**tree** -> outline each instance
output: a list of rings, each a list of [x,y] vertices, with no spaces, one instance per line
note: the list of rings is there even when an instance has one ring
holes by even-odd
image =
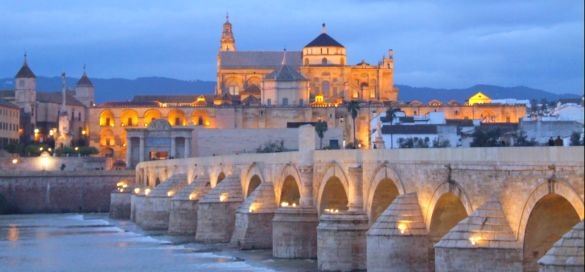
[[[386,118],[389,118],[390,120],[390,126],[392,126],[395,118],[397,117],[397,115],[396,113],[401,111],[402,110],[398,107],[394,107],[394,105],[392,104],[390,104],[386,111]],[[393,135],[394,134],[390,133],[391,140],[390,147],[392,150],[393,146]]]
[[[324,135],[324,134],[328,129],[327,122],[320,120],[315,124],[315,130],[317,134],[320,139],[320,149],[322,149],[322,142]]]
[[[357,144],[356,131],[356,123],[355,121],[358,115],[360,108],[359,102],[355,100],[353,100],[347,103],[347,109],[349,114],[350,112],[353,122],[353,139],[354,141],[353,148],[356,148]]]
[[[581,133],[575,131],[571,133],[570,140],[570,146],[578,146],[583,145],[583,141],[581,141]]]
[[[501,129],[497,127],[486,128],[484,127],[479,127],[474,130],[473,136],[473,140],[470,145],[472,147],[492,147],[499,146],[500,144],[499,140],[502,134]]]

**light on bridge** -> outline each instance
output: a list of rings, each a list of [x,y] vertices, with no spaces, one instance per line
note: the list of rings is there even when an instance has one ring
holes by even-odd
[[[475,234],[469,237],[470,244],[471,243],[473,245],[477,245],[482,239],[480,235],[476,234]]]
[[[191,194],[190,192],[189,199],[189,200],[193,200],[197,199],[197,194],[196,192],[192,192]]]
[[[228,197],[228,193],[226,192],[222,193],[221,193],[219,197],[220,202],[224,202],[227,201]]]
[[[167,196],[170,197],[174,196],[175,192],[174,190],[170,190],[167,192]]]
[[[150,195],[148,194],[152,191],[151,190],[150,188],[146,188],[144,192],[145,196]]]
[[[397,227],[401,234],[404,234],[408,228],[407,224],[403,222],[399,223],[398,223]]]
[[[288,207],[289,205],[289,203],[285,201],[284,201],[282,202],[281,203],[281,207]]]
[[[139,188],[135,188],[134,191],[135,194],[140,194],[141,189]]]

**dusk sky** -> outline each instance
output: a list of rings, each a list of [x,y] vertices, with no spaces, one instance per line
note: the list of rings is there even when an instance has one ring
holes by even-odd
[[[23,54],[27,52],[29,65],[37,76],[58,76],[64,71],[72,77],[80,77],[85,63],[89,77],[97,78],[129,78],[158,76],[189,80],[215,80],[217,54],[222,27],[227,12],[233,27],[238,51],[280,50],[299,51],[321,32],[321,24],[326,22],[328,34],[346,47],[349,65],[363,60],[375,65],[392,47],[395,59],[395,84],[404,84],[418,87],[463,88],[476,84],[491,84],[510,87],[521,85],[557,93],[584,93],[584,1],[580,0],[406,1],[255,1],[137,1],[83,1],[7,0],[0,4],[0,77],[13,77],[22,64]]]

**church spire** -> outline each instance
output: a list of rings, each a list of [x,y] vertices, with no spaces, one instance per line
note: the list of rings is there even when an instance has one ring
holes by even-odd
[[[226,51],[234,51],[236,50],[235,45],[235,41],[232,30],[232,25],[229,21],[229,14],[226,14],[226,20],[224,24],[223,25],[223,29],[221,38],[220,43],[220,50],[221,52]]]
[[[283,58],[281,64],[282,66],[283,64],[283,66],[287,64],[286,61],[286,55],[287,51],[286,48],[284,48],[283,53]]]

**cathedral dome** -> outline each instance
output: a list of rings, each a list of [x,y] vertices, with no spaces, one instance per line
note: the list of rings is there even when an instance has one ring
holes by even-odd
[[[325,24],[322,25],[323,29],[322,33],[313,40],[308,44],[304,47],[339,47],[344,48],[344,46],[338,42],[326,33]]]

